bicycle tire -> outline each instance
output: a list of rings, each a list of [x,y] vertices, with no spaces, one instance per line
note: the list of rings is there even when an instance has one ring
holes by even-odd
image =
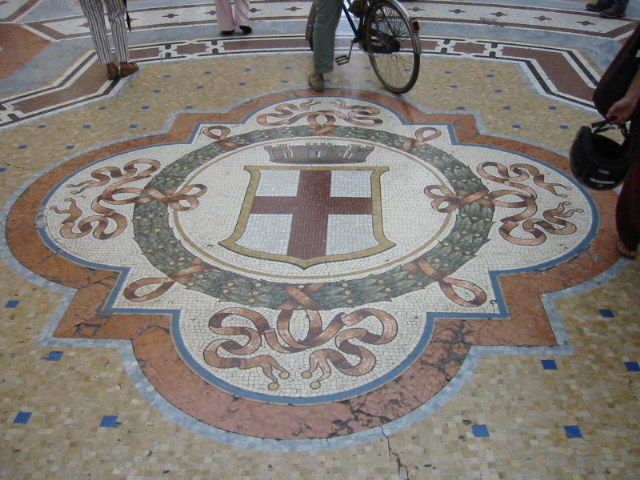
[[[420,66],[421,44],[417,32],[417,23],[411,20],[405,9],[394,0],[373,0],[368,9],[364,20],[363,47],[368,56],[372,67],[377,77],[386,89],[394,93],[400,94],[408,92],[416,83],[419,73]]]

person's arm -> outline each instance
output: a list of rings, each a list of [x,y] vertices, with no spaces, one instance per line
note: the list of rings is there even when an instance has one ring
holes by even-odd
[[[620,100],[613,104],[607,113],[606,118],[610,120],[613,124],[620,126],[627,122],[637,107],[640,99],[640,67],[635,75],[624,96]]]

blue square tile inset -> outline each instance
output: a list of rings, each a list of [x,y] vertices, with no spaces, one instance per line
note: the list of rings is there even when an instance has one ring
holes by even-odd
[[[5,166],[4,168],[3,166],[1,169],[0,167],[0,172],[5,172],[6,170]]]
[[[615,315],[612,310],[608,309],[599,309],[600,315],[604,318],[614,318],[615,316]]]
[[[544,370],[557,370],[557,365],[555,361],[556,360],[542,360],[541,362]]]
[[[63,355],[63,352],[59,351],[51,351],[53,352],[49,352],[49,353],[45,358],[50,361],[60,361]]]
[[[113,415],[104,415],[100,423],[100,427],[104,427],[111,428],[118,426],[118,422],[117,421],[118,417]]]
[[[565,434],[567,438],[582,438],[582,434],[580,429],[579,426],[565,426],[564,428]]]
[[[5,308],[16,308],[19,304],[20,302],[16,300],[10,300],[5,304]]]
[[[31,418],[32,412],[28,412],[20,411],[16,416],[13,422],[13,423],[18,424],[27,424]]]
[[[625,362],[625,365],[627,369],[627,371],[632,372],[640,372],[640,365],[638,362],[632,361],[630,362]]]
[[[490,436],[487,425],[473,425],[472,428],[472,432],[475,437],[481,438],[485,438]]]

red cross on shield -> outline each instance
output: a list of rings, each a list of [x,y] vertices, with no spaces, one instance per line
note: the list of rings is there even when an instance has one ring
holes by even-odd
[[[365,257],[381,252],[396,245],[385,237],[383,230],[380,176],[389,169],[383,166],[377,167],[279,167],[250,165],[245,167],[251,176],[241,211],[232,235],[220,243],[224,247],[247,256],[291,263],[303,268],[322,263]]]

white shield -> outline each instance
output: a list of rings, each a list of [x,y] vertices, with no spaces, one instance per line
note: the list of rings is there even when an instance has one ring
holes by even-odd
[[[244,168],[251,173],[251,180],[247,189],[243,205],[234,233],[219,244],[244,255],[290,263],[306,268],[321,263],[364,257],[375,254],[395,245],[383,235],[380,178],[388,167],[276,167],[251,165]]]

